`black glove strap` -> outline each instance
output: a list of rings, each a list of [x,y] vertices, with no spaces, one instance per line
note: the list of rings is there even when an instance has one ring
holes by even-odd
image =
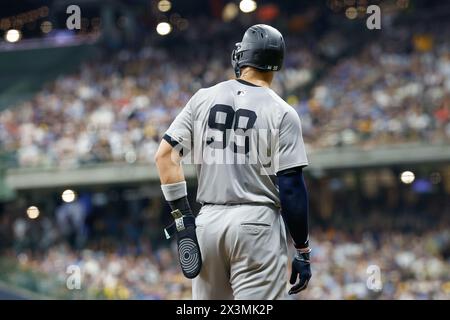
[[[166,239],[170,239],[177,232],[179,232],[191,226],[195,227],[195,218],[192,214],[185,216],[180,213],[178,218],[174,217],[175,221],[167,227],[164,230],[166,238]],[[173,212],[177,212],[177,210],[176,210],[172,212],[173,216]],[[178,217],[178,213],[176,213],[177,215]]]
[[[297,253],[295,257],[295,259],[296,259],[305,263],[310,263],[310,252],[301,253],[297,251]]]
[[[295,257],[296,259],[306,263],[310,263],[310,258],[311,248],[307,248],[306,252],[305,249],[298,249],[297,248]]]

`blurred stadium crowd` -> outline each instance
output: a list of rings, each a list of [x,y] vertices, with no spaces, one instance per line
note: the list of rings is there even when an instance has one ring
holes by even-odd
[[[62,76],[36,95],[34,99],[0,113],[0,142],[2,149],[16,153],[19,166],[30,167],[63,166],[77,166],[89,163],[110,162],[153,162],[153,157],[162,135],[172,121],[196,90],[233,77],[229,59],[231,47],[219,40],[218,45],[203,49],[202,45],[188,53],[180,48],[175,52],[171,49],[146,46],[136,51],[125,49],[112,56],[104,57],[84,64],[76,74]],[[285,72],[277,81],[276,88],[281,93],[293,88],[310,76],[309,72],[314,68],[315,60],[311,52],[295,43],[290,49]],[[202,26],[198,25],[196,38],[200,43]]]
[[[384,33],[380,40],[370,42],[357,54],[344,58],[326,72],[326,76],[315,85],[313,92],[312,99],[299,106],[298,109],[307,141],[311,141],[312,147],[319,147],[323,148],[341,145],[365,145],[371,147],[379,145],[417,141],[432,143],[449,142],[450,138],[450,45],[448,39],[449,25],[436,25],[426,34],[422,34],[410,27],[396,29],[391,33]]]
[[[6,207],[4,215],[0,216],[0,249],[3,253],[0,259],[1,280],[23,285],[38,293],[63,298],[106,299],[190,299],[190,281],[183,277],[179,269],[175,242],[164,242],[162,229],[169,215],[161,206],[159,198],[149,201],[114,201],[108,198],[103,204],[94,202],[90,210],[82,194],[75,202],[62,204],[57,208],[55,217],[47,215],[35,220],[29,219],[13,207]],[[311,193],[311,239],[313,267],[313,276],[309,289],[291,299],[450,299],[450,206],[444,190],[433,192],[417,193],[399,183],[384,187],[372,180],[366,181],[367,185],[378,191],[365,190],[360,187],[346,187],[342,184],[338,192],[330,192],[336,180],[308,180]],[[69,276],[66,269],[72,265],[79,266],[81,273],[81,290],[67,290],[66,283]],[[379,268],[381,283],[368,283],[372,266]],[[350,194],[353,200],[348,202]]]
[[[81,66],[77,73],[60,77],[30,100],[0,113],[0,148],[16,153],[18,166],[79,166],[87,163],[110,162],[151,162],[161,136],[170,123],[197,89],[234,77],[229,62],[229,53],[236,35],[242,32],[237,27],[221,32],[222,41],[212,41],[201,32],[206,28],[200,23],[190,29],[189,40],[197,46],[162,48],[148,45],[136,50],[125,49],[113,55],[104,56]],[[301,115],[303,132],[309,150],[347,145],[369,147],[385,144],[412,142],[438,143],[450,141],[450,24],[446,21],[424,29],[408,25],[387,27],[382,34],[365,39],[362,45],[353,51],[343,50],[353,40],[336,31],[326,32],[319,41],[287,33],[287,54],[284,73],[277,74],[274,90],[287,100]],[[210,34],[220,32],[220,26],[209,22]],[[307,89],[310,94],[300,94]]]
[[[41,168],[58,166],[64,168],[107,162],[150,163],[164,131],[196,90],[233,77],[229,59],[232,47],[244,29],[238,25],[199,19],[185,31],[186,43],[157,46],[150,42],[137,49],[126,48],[114,53],[106,52],[82,65],[76,73],[61,76],[47,85],[31,99],[0,112],[0,150],[15,154],[16,166]],[[300,34],[286,30],[287,53],[284,71],[276,75],[274,89],[296,109],[302,120],[303,133],[308,152],[326,148],[349,146],[368,148],[399,143],[450,143],[450,21],[444,19],[427,25],[406,23],[393,25],[383,22],[383,32],[349,34],[343,29],[327,29],[324,33]],[[22,204],[10,209],[6,203],[0,216],[0,280],[30,287],[31,291],[63,298],[148,299],[187,299],[191,297],[190,282],[181,275],[177,261],[175,243],[165,247],[161,232],[168,216],[159,199],[147,199],[144,205],[132,201],[121,203],[94,191],[85,197],[82,193],[75,202],[55,205],[54,216],[43,215],[37,220],[26,219]],[[311,179],[308,183],[311,197],[313,278],[308,289],[292,299],[450,299],[450,205],[448,198],[450,187],[426,185],[429,190],[402,190],[400,185],[391,186],[378,195],[366,195],[377,185],[369,181],[367,189],[356,187],[346,192],[342,180]],[[66,290],[68,265],[78,265],[82,271],[81,290]],[[369,290],[367,269],[371,264],[381,268],[382,291]]]
[[[312,255],[313,267],[313,277],[307,290],[293,299],[450,299],[450,270],[448,262],[450,255],[450,234],[449,230],[434,231],[419,235],[396,232],[387,232],[374,235],[369,233],[359,237],[352,237],[347,233],[331,229],[325,232],[314,232],[311,241],[314,250]],[[181,274],[177,261],[176,248],[160,248],[153,251],[144,245],[140,254],[124,251],[109,251],[107,247],[77,251],[63,244],[32,253],[27,250],[17,254],[18,269],[10,272],[6,271],[2,277],[19,278],[21,273],[31,270],[34,274],[35,291],[43,295],[49,295],[61,298],[104,299],[191,299],[191,282]],[[81,273],[81,290],[67,290],[66,284],[69,275],[66,270],[71,266],[79,266]],[[380,271],[381,283],[374,287],[367,285],[371,270],[369,266],[376,266]],[[121,246],[116,243],[115,247]]]

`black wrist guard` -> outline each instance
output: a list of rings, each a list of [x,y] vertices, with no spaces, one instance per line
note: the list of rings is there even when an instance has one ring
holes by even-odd
[[[170,201],[169,204],[173,210],[171,213],[175,221],[164,230],[167,239],[170,239],[174,235],[176,235],[178,247],[178,252],[181,268],[185,276],[190,279],[195,278],[200,272],[202,265],[202,259],[199,245],[197,240],[196,231],[195,218],[190,208],[186,197],[184,197],[175,201]]]
[[[192,215],[192,211],[189,204],[188,200],[186,196],[185,196],[181,198],[173,201],[168,201],[168,203],[172,211],[178,210],[184,215]]]

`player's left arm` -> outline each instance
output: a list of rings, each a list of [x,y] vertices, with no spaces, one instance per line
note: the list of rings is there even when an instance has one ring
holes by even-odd
[[[182,214],[189,215],[193,215],[187,198],[187,187],[183,170],[181,163],[181,156],[171,143],[171,138],[167,135],[165,135],[159,147],[155,156],[155,161],[157,169],[158,170],[161,183],[162,192],[172,211],[179,210]]]
[[[165,230],[166,237],[169,238],[176,235],[179,252],[179,259],[182,271],[187,278],[193,278],[197,276],[201,269],[202,263],[201,255],[196,235],[196,231],[195,218],[189,204],[187,196],[187,187],[184,174],[181,163],[183,152],[189,148],[192,134],[191,99],[176,118],[165,134],[161,143],[155,156],[155,162],[160,178],[162,192],[171,209],[171,213],[175,221],[168,227]]]
[[[186,156],[191,147],[193,139],[193,104],[195,106],[200,89],[188,102],[172,123],[165,133],[155,156],[155,162],[158,170],[161,183],[161,187],[165,198],[173,210],[179,209],[182,213],[185,211],[192,214],[187,199],[187,190],[185,178],[181,162],[183,156]]]
[[[181,161],[181,157],[179,154],[167,140],[163,139],[160,144],[155,156],[155,163],[158,170],[159,175],[161,184],[171,184],[180,182],[185,181],[184,173],[182,168]]]
[[[190,143],[191,139],[192,125],[190,104],[190,100],[188,103],[178,115],[164,135],[159,147],[155,155],[155,162],[160,178],[162,191],[172,210],[179,209],[182,213],[185,211],[192,214],[187,199],[187,188],[184,174],[181,162],[184,151]]]

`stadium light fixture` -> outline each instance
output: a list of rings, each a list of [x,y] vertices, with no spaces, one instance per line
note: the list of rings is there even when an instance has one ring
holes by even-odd
[[[401,173],[400,178],[401,182],[403,182],[405,184],[410,184],[415,180],[415,176],[413,172],[409,171],[405,171]]]
[[[167,0],[162,0],[158,2],[158,10],[162,12],[166,12],[170,10],[172,6],[171,2]]]
[[[167,35],[172,31],[172,27],[169,23],[165,22],[161,22],[157,24],[156,30],[158,34],[163,36]]]
[[[64,202],[69,203],[74,201],[76,197],[76,193],[72,190],[68,189],[62,193],[61,197]]]
[[[40,213],[39,209],[35,206],[31,206],[29,207],[28,207],[26,212],[29,219],[34,219],[38,218]]]
[[[257,5],[256,1],[252,0],[243,0],[239,3],[239,7],[241,11],[245,13],[249,13],[255,11],[257,7]]]
[[[7,42],[14,43],[20,40],[21,36],[21,34],[20,30],[15,29],[11,29],[7,31],[5,35],[5,39]]]

